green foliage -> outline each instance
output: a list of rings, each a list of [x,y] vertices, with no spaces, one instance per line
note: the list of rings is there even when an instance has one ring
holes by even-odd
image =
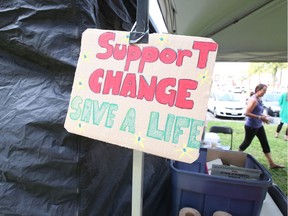
[[[286,63],[281,63],[272,62],[268,63],[251,63],[249,67],[248,72],[250,75],[257,74],[258,74],[259,78],[259,82],[261,74],[265,73],[269,73],[272,75],[273,81],[273,87],[274,85],[276,80],[276,76],[278,72],[282,73],[282,70],[288,68],[288,64]]]
[[[271,150],[271,154],[274,161],[279,164],[285,165],[286,168],[282,169],[269,169],[267,160],[266,160],[265,156],[262,151],[260,143],[256,136],[250,146],[244,151],[251,155],[259,162],[264,165],[265,168],[271,173],[273,182],[279,186],[283,192],[287,195],[287,161],[288,151],[287,153],[288,146],[288,142],[284,140],[284,135],[285,129],[284,127],[280,133],[279,138],[274,137],[277,125],[264,125],[265,129]],[[244,122],[230,121],[208,121],[208,126],[206,129],[207,132],[211,126],[228,126],[233,128],[233,146],[232,150],[237,151],[239,146],[242,142],[244,138]],[[219,134],[222,143],[230,143],[230,138],[228,135]]]

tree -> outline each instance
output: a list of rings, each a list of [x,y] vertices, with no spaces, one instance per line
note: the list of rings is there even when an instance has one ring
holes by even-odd
[[[281,85],[282,74],[282,70],[288,68],[288,64],[286,63],[278,63],[273,62],[269,63],[251,63],[248,71],[249,75],[258,74],[259,82],[260,84],[261,80],[261,74],[266,73],[270,73],[272,77],[272,85],[275,86],[277,75],[278,71],[280,74],[280,78],[279,82]]]
[[[273,80],[273,86],[275,86],[276,81],[276,77],[278,70],[280,73],[280,84],[281,82],[282,74],[282,70],[286,68],[287,68],[287,63],[267,63],[266,68],[267,71],[265,72],[271,73]]]
[[[258,80],[260,84],[261,81],[260,74],[263,73],[264,69],[264,63],[251,63],[248,70],[249,78],[251,74],[252,75],[253,75],[257,74],[258,76]]]
[[[273,78],[273,83],[275,86],[277,72],[279,71],[280,75],[279,77],[280,77],[279,83],[281,84],[282,82],[282,73],[283,69],[288,69],[288,64],[286,63],[269,63],[269,68],[272,74]]]

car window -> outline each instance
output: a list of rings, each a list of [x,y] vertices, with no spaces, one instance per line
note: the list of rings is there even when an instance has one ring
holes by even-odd
[[[216,95],[216,99],[219,101],[240,101],[240,98],[234,94],[226,93],[219,93]]]

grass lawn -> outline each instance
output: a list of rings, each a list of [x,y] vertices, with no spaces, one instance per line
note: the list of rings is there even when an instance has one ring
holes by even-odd
[[[271,150],[271,154],[274,161],[279,164],[285,165],[286,168],[282,169],[269,169],[267,161],[262,151],[261,146],[256,136],[253,141],[249,147],[244,151],[251,155],[259,162],[264,165],[267,170],[271,173],[273,182],[279,186],[283,192],[287,195],[287,161],[288,155],[287,151],[288,147],[288,142],[284,140],[285,126],[283,126],[282,130],[278,139],[274,137],[277,125],[264,125],[266,133],[269,143]],[[211,126],[228,126],[233,128],[233,146],[232,150],[236,150],[237,152],[239,146],[242,142],[244,138],[244,122],[236,121],[209,121],[206,130],[207,132]],[[230,143],[230,135],[219,134],[222,143]]]

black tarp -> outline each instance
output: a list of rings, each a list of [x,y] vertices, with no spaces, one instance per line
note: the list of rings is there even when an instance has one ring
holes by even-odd
[[[136,15],[136,1],[130,0],[123,1],[113,0],[86,0],[82,1],[74,0],[0,0],[0,215],[19,216],[75,216],[79,215],[92,216],[111,216],[131,215],[132,161],[132,150],[70,134],[63,128],[80,48],[81,33],[88,28],[96,28],[129,31],[134,23]],[[170,172],[167,160],[151,155],[145,154],[144,171],[143,215],[152,216],[170,215]]]

